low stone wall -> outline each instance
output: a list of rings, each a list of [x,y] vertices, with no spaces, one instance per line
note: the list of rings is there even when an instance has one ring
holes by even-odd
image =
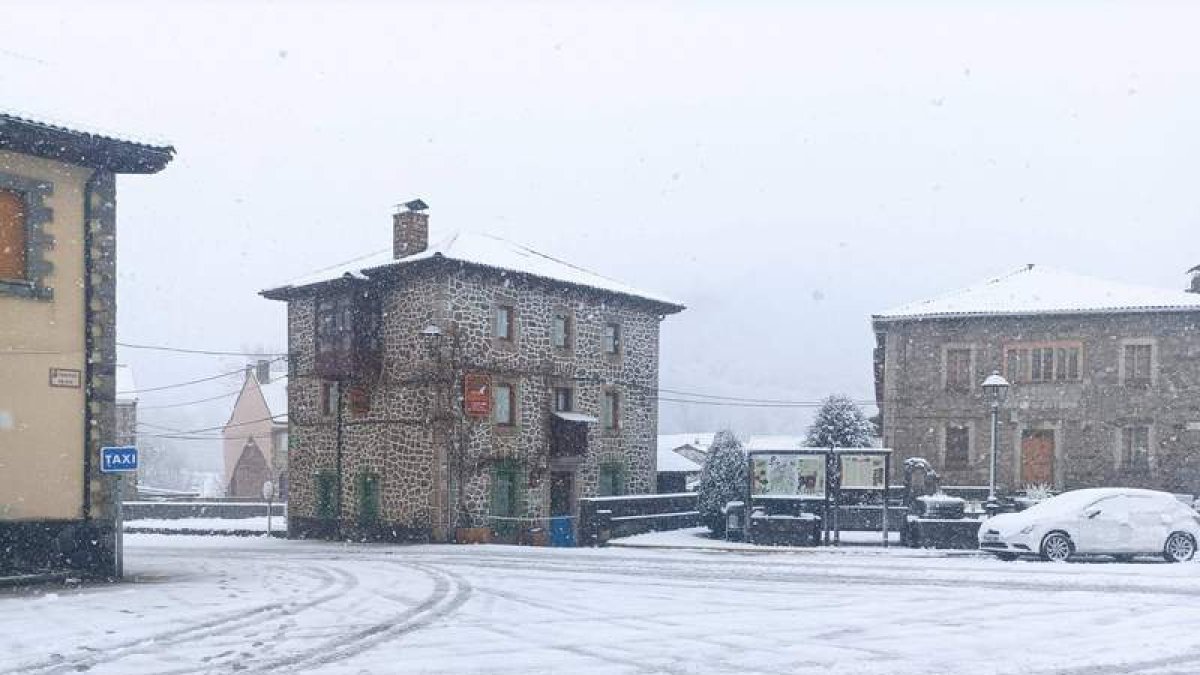
[[[617,497],[581,498],[579,512],[579,544],[584,545],[602,545],[610,538],[629,536],[646,532],[678,529],[700,526],[696,493],[676,493],[659,495],[633,495]]]
[[[71,570],[88,577],[105,577],[113,572],[111,546],[98,546],[95,542],[112,542],[114,536],[111,524],[101,521],[49,521],[45,522],[16,522],[0,523],[0,576],[42,573],[63,570]]]
[[[226,501],[209,500],[188,502],[178,501],[128,501],[123,503],[123,519],[127,521],[143,519],[225,518],[247,518],[267,515],[268,504],[264,502]],[[272,503],[270,513],[274,516],[284,516],[286,512],[286,503]]]

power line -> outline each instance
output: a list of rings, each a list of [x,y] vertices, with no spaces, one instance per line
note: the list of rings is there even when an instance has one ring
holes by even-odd
[[[390,251],[392,249],[382,249],[324,267],[300,274],[285,281],[285,285],[300,279],[324,272],[340,268],[346,265],[364,260]]]
[[[258,352],[246,352],[196,349],[182,348],[159,345],[148,345],[117,342],[117,346],[133,349],[138,349],[159,351],[188,354],[222,356],[257,356],[286,357],[286,353]]]
[[[761,403],[726,401],[715,401],[693,400],[659,396],[655,398],[660,402],[710,406],[748,408],[769,408],[800,409],[821,407],[821,403],[806,402],[788,403]]]
[[[247,369],[240,369],[194,380],[155,387],[126,391],[115,392],[119,395],[122,394],[138,394],[169,389],[182,387],[214,380],[224,377],[245,373]],[[285,360],[286,357],[279,357],[269,361],[269,363]]]
[[[241,393],[241,389],[211,397],[190,401],[171,404],[148,406],[138,404],[138,410],[159,409],[166,409],[182,407],[228,398],[237,395]]]

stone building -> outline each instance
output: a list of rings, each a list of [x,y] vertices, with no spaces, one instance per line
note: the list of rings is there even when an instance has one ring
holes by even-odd
[[[226,497],[261,499],[263,495],[263,484],[268,481],[272,483],[280,499],[286,501],[287,495],[288,402],[286,374],[272,372],[272,361],[262,360],[247,368],[243,386],[235,400],[229,419],[222,431],[224,482]]]
[[[354,535],[441,541],[487,529],[503,537],[544,522],[549,515],[573,515],[582,496],[655,492],[659,322],[684,307],[499,238],[460,232],[430,247],[426,206],[417,200],[393,218],[393,253],[264,292],[265,297],[288,302],[290,460],[289,530],[292,536]]]
[[[895,448],[901,457],[924,456],[944,477],[943,484],[987,485],[991,442],[990,408],[979,385],[987,375],[998,369],[1012,385],[999,415],[998,484],[1013,489],[1045,484],[1061,489],[1101,486],[1135,486],[1190,493],[1200,492],[1200,294],[1119,284],[1029,264],[1009,274],[939,298],[907,305],[874,316],[876,389],[885,446]]]
[[[113,495],[114,481],[99,472],[100,448],[116,441],[116,174],[153,174],[163,169],[173,157],[174,148],[128,141],[0,113],[0,552],[0,570],[69,566],[96,575],[116,572]]]

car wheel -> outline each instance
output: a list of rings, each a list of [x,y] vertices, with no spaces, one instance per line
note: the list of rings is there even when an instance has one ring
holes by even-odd
[[[999,560],[1009,562],[1017,560],[1018,555],[1013,553],[997,553],[996,555]]]
[[[1042,542],[1040,550],[1042,559],[1053,562],[1064,562],[1068,560],[1074,552],[1074,547],[1069,537],[1064,532],[1053,532],[1046,535]]]
[[[1163,556],[1167,562],[1185,562],[1191,560],[1195,556],[1196,550],[1196,543],[1194,538],[1190,534],[1182,532],[1173,532],[1166,540],[1163,551]]]

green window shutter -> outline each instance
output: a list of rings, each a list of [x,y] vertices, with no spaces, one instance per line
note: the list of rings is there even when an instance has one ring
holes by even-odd
[[[358,485],[359,505],[359,525],[368,526],[376,524],[379,520],[380,508],[380,493],[379,478],[374,474],[365,472],[359,475]]]
[[[496,466],[493,472],[493,482],[491,492],[491,514],[495,516],[503,516],[507,517],[513,515],[512,491],[513,473],[510,466],[504,464]]]
[[[619,464],[611,463],[601,465],[599,472],[598,496],[618,496],[624,494],[624,468]]]
[[[335,499],[336,477],[330,472],[319,472],[316,477],[316,514],[318,518],[325,520],[331,520],[335,518],[336,503]]]

